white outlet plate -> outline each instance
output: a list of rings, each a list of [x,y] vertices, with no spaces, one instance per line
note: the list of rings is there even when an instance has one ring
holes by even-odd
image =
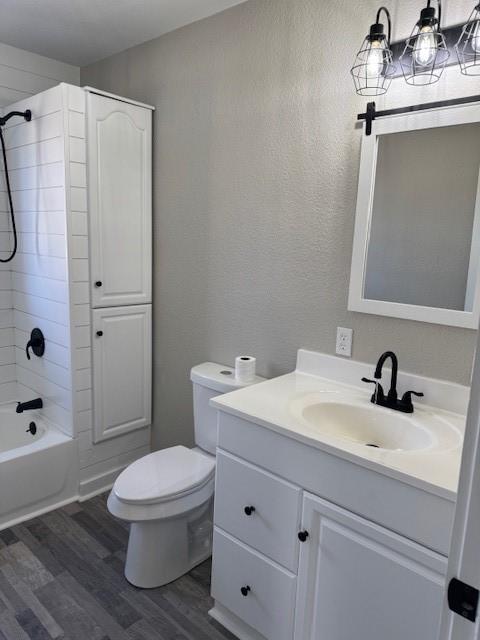
[[[337,329],[336,350],[336,354],[341,356],[348,357],[352,357],[353,330],[349,328],[338,327]]]

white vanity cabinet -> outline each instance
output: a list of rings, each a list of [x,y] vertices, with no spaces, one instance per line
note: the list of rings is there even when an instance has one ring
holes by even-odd
[[[430,548],[447,545],[454,505],[447,506],[425,492],[409,493],[405,484],[395,481],[405,502],[391,506],[397,495],[387,478],[356,465],[342,466],[341,460],[256,424],[220,411],[219,416],[212,585],[215,602],[211,615],[241,640],[397,640],[414,639],[435,640],[441,610],[447,558]],[[429,529],[413,521],[410,514],[424,508],[433,522]],[[443,524],[444,539],[430,535],[434,520]],[[389,508],[401,509],[402,535],[392,530],[400,522]]]
[[[90,241],[90,271],[92,304],[93,308],[151,303],[152,297],[152,197],[151,193],[152,151],[152,111],[148,108],[88,91],[87,96],[87,154],[89,201]]]

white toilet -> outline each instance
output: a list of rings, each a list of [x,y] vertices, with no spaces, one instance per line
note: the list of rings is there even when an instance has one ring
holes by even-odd
[[[262,381],[258,376],[252,383],[238,383],[232,369],[213,363],[206,363],[192,368],[191,377],[193,384],[195,438],[195,449],[178,446],[152,453],[133,463],[119,475],[108,499],[108,508],[113,515],[131,523],[125,570],[126,579],[135,586],[146,588],[159,587],[176,579],[210,556],[213,524],[213,501],[215,474],[215,456],[217,440],[217,412],[208,405],[212,397]]]

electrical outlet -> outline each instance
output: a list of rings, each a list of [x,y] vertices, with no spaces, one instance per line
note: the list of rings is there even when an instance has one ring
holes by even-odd
[[[347,357],[351,357],[352,355],[353,329],[338,327],[337,329],[336,350],[336,354],[342,356]]]

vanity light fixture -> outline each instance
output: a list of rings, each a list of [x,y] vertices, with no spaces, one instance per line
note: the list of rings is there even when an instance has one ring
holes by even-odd
[[[473,76],[480,75],[480,2],[474,9],[467,22],[463,28],[459,39],[455,46],[462,74]]]
[[[438,18],[435,8],[430,0],[428,0],[428,4],[421,12],[420,18],[413,30],[411,35],[406,41],[403,53],[400,57],[400,62],[405,80],[409,84],[419,86],[429,85],[439,81],[450,55],[441,27],[441,17],[442,11],[441,0],[437,0],[438,8]]]
[[[374,96],[381,95],[386,93],[395,74],[395,67],[390,46],[391,36],[391,18],[388,9],[382,6],[377,12],[376,21],[370,28],[369,34],[365,38],[357,55],[351,71],[357,94],[367,96]],[[388,26],[388,35],[386,35],[384,26],[379,20],[383,11],[386,15]]]

